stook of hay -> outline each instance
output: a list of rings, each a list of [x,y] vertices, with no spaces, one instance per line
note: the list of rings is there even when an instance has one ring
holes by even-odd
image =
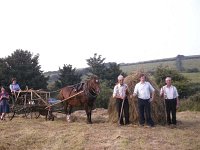
[[[155,124],[159,124],[164,125],[166,122],[165,108],[164,99],[159,96],[159,89],[155,82],[153,80],[149,75],[145,74],[146,78],[146,81],[150,82],[153,87],[154,87],[155,91],[155,96],[153,102],[151,102],[151,116]],[[138,112],[137,97],[130,98],[130,94],[133,94],[134,88],[137,82],[138,83],[140,81],[139,77],[142,72],[135,72],[137,73],[133,73],[125,78],[124,81],[128,86],[129,90],[129,94],[128,98],[129,102],[129,116],[130,122],[132,122],[134,124],[138,124],[139,116]],[[118,117],[116,108],[116,104],[115,100],[111,95],[108,107],[109,121],[115,123],[118,121]]]

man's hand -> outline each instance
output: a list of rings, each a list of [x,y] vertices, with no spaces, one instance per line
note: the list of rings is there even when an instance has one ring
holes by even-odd
[[[152,102],[153,100],[153,98],[150,98],[149,102]]]

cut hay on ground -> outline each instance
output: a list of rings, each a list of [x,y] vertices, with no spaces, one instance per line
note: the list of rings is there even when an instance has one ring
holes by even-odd
[[[153,121],[157,124],[165,124],[166,122],[166,117],[165,113],[164,100],[159,95],[159,89],[155,82],[151,79],[150,80],[150,76],[146,74],[146,81],[149,81],[155,89],[155,98],[153,102],[151,102],[151,113]],[[137,98],[132,98],[131,100],[130,96],[128,97],[129,101],[129,107],[130,121],[135,124],[138,124],[138,111],[137,102]],[[129,88],[129,91],[132,95],[135,86],[139,81],[139,77],[142,72],[137,72],[128,76],[124,79],[124,83],[126,83],[127,84]],[[115,99],[111,97],[109,102],[108,111],[109,117],[109,121],[115,123],[118,121]]]

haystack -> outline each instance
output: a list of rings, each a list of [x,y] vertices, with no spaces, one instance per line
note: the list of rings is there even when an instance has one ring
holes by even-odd
[[[150,82],[155,89],[155,98],[153,102],[151,102],[151,114],[153,121],[154,119],[155,124],[165,124],[166,122],[165,107],[163,97],[162,99],[159,95],[159,89],[155,82],[150,77],[148,74],[144,74],[146,75],[146,81]],[[129,101],[129,106],[130,122],[132,122],[134,124],[138,124],[138,111],[137,98],[130,98],[130,96],[128,97]],[[133,94],[134,88],[137,82],[138,84],[139,80],[140,82],[139,77],[142,72],[135,72],[137,73],[132,73],[132,74],[128,76],[124,79],[124,83],[125,83],[128,85],[130,94]],[[109,117],[109,121],[114,123],[118,121],[118,117],[116,107],[115,99],[111,97],[109,102],[108,111]]]

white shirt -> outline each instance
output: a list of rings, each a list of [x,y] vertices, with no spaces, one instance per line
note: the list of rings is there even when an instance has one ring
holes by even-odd
[[[17,83],[15,84],[10,84],[10,88],[11,92],[19,91],[20,89],[19,85]]]
[[[144,83],[140,83],[142,82],[137,83],[134,89],[134,94],[135,94],[139,97],[137,98],[144,99],[150,99],[151,94],[154,90],[155,92],[155,90],[150,83],[145,81]]]
[[[115,85],[113,92],[113,97],[118,96],[125,98],[126,94],[126,89],[128,88],[127,84],[120,85],[122,84],[118,83],[119,84]]]
[[[160,94],[162,94],[164,90],[164,98],[167,99],[174,99],[178,97],[179,96],[177,91],[176,87],[171,85],[170,87],[166,87],[168,86],[166,85],[162,87],[160,91]]]

